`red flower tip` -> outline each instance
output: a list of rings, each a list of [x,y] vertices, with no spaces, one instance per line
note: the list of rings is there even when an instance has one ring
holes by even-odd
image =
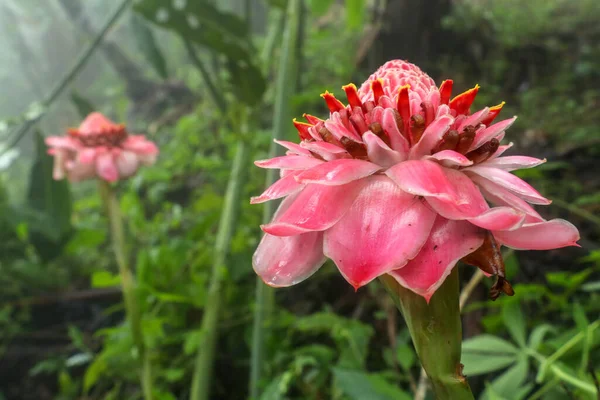
[[[320,95],[325,101],[331,113],[332,113],[345,109],[345,107],[343,103],[338,100],[335,96],[327,91],[326,91]]]
[[[397,102],[397,109],[399,113],[403,123],[402,132],[408,132],[409,121],[411,116],[410,107],[409,93],[410,85],[406,85],[400,87]]]
[[[311,136],[308,129],[314,125],[310,125],[312,124],[297,121],[296,117],[295,119],[294,117],[293,122],[293,123],[296,129],[298,130],[300,138],[303,140],[307,140],[311,139]]]
[[[448,79],[443,81],[439,88],[440,94],[440,104],[448,104],[451,96],[453,85],[453,80]]]
[[[468,90],[458,95],[451,100],[449,106],[452,109],[456,111],[457,115],[465,114],[463,115],[469,114],[469,110],[477,94],[480,87],[477,83],[474,88]]]
[[[319,122],[323,122],[323,120],[315,116],[305,113],[304,112],[303,116],[309,123],[313,125],[317,125]]]
[[[488,115],[481,123],[487,126],[489,126],[499,114],[505,104],[504,100],[503,102],[495,106],[489,108],[489,113]]]
[[[361,107],[361,109],[363,105],[361,100],[360,99],[357,91],[357,87],[352,83],[349,84],[344,86],[342,86],[342,88],[345,92],[349,103],[351,107]]]
[[[379,103],[379,99],[384,95],[384,91],[383,87],[385,82],[382,78],[378,78],[378,79],[372,81],[371,84],[371,88],[374,95],[374,102],[376,105]]]

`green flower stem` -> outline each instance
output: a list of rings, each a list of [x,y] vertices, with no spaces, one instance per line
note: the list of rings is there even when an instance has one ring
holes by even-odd
[[[291,119],[291,111],[290,100],[298,76],[296,45],[298,38],[302,0],[289,0],[286,15],[287,20],[283,37],[280,62],[277,76],[272,133],[272,139],[281,138],[282,134],[287,130]],[[257,278],[255,298],[250,373],[250,399],[258,399],[260,394],[259,385],[264,366],[265,352],[265,345],[269,332],[268,325],[274,304],[274,291]],[[273,45],[280,33],[276,29],[270,34],[264,56],[269,58],[273,49]],[[264,209],[263,218],[264,223],[269,222],[274,212],[273,202],[267,202]],[[268,170],[266,181],[267,188],[277,179],[276,170]],[[269,158],[275,157],[277,153],[277,147],[272,141],[269,153]],[[278,26],[283,29],[283,24]]]
[[[120,207],[115,192],[109,183],[103,181],[99,181],[99,189],[109,221],[113,248],[119,270],[127,318],[129,323],[134,344],[138,358],[141,362],[142,366],[142,370],[140,376],[141,385],[145,400],[152,400],[152,394],[153,382],[151,364],[148,352],[144,345],[140,307],[137,300],[135,279],[128,265],[124,234],[122,217],[120,211]]]
[[[248,145],[242,138],[238,143],[226,192],[216,240],[214,257],[211,274],[211,279],[201,327],[202,341],[198,351],[193,374],[190,400],[208,400],[210,396],[210,391],[212,380],[212,373],[218,328],[218,322],[222,297],[222,289],[226,273],[226,259],[231,239],[236,223],[235,217],[240,205],[240,193],[243,183],[243,177],[249,152]]]
[[[455,267],[443,284],[435,293],[428,304],[423,297],[403,287],[392,276],[384,275],[380,279],[402,314],[408,327],[417,353],[423,367],[430,379],[437,400],[473,400],[474,398],[466,379],[462,374],[462,367],[460,363],[462,336],[462,331],[459,304],[459,294],[458,271]]]

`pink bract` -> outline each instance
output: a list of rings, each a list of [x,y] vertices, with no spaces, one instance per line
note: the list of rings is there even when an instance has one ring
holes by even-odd
[[[53,178],[59,180],[67,177],[70,181],[75,182],[97,177],[108,182],[114,182],[134,175],[141,165],[152,165],[155,161],[158,154],[158,147],[142,135],[129,135],[124,125],[115,124],[100,113],[94,112],[87,116],[78,129],[70,129],[66,136],[53,136],[46,138],[46,144],[50,147],[48,153],[54,156],[54,163]]]
[[[551,203],[526,182],[510,172],[514,170],[533,167],[546,161],[526,156],[501,156],[512,144],[500,146],[506,130],[514,123],[516,117],[494,123],[504,103],[471,113],[470,109],[478,90],[478,86],[452,98],[452,80],[446,80],[438,88],[432,79],[416,66],[405,61],[393,60],[383,65],[358,89],[352,84],[343,87],[349,104],[345,105],[327,91],[322,95],[331,113],[327,120],[305,114],[307,123],[294,121],[301,143],[277,142],[287,149],[287,155],[254,163],[259,167],[279,169],[281,178],[259,196],[251,199],[252,204],[285,197],[271,223],[261,226],[265,234],[253,257],[253,267],[267,284],[279,287],[293,285],[309,277],[330,257],[345,279],[356,289],[383,274],[389,273],[402,285],[429,300],[459,260],[468,257],[476,260],[500,245],[517,249],[544,250],[576,245],[580,234],[574,225],[562,219],[546,221],[530,205]],[[476,265],[489,272],[497,267]],[[468,256],[480,252],[478,257]]]

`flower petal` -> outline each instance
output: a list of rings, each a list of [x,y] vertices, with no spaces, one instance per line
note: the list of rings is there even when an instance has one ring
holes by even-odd
[[[119,176],[119,172],[112,152],[108,151],[105,151],[97,155],[96,162],[96,170],[99,177],[109,182],[114,182],[118,180]]]
[[[128,151],[121,151],[120,154],[116,155],[115,158],[116,165],[119,172],[119,177],[124,178],[129,177],[135,174],[139,166],[139,162],[138,157],[135,153]]]
[[[515,117],[498,122],[482,130],[478,130],[476,134],[475,138],[469,150],[470,151],[474,150],[478,148],[485,143],[492,139],[497,137],[511,126],[517,118],[515,115]]]
[[[535,222],[543,221],[543,218],[527,202],[500,186],[488,180],[478,176],[474,175],[471,178],[479,187],[482,193],[486,199],[495,205],[502,206],[507,206],[515,208],[524,212],[529,216],[532,217]]]
[[[450,273],[458,261],[481,246],[483,242],[483,231],[468,222],[462,221],[453,221],[438,217],[435,222],[428,239],[417,256],[403,267],[389,272],[401,285],[424,297],[428,301]]]
[[[264,160],[259,160],[254,162],[255,165],[261,168],[276,169],[282,169],[280,168],[300,170],[311,168],[324,162],[316,158],[297,155],[286,155]]]
[[[280,212],[271,223],[261,226],[264,232],[277,236],[290,236],[312,231],[322,231],[329,228],[341,219],[354,201],[359,191],[365,184],[364,180],[358,180],[347,184],[334,186],[310,184],[297,194],[288,208]]]
[[[459,171],[443,167],[431,160],[413,160],[401,163],[387,170],[386,174],[396,182],[402,190],[415,195],[425,196],[429,204],[439,213],[447,219],[463,219],[476,217],[489,208],[479,190],[467,176]]]
[[[569,222],[561,219],[553,219],[553,220],[524,225],[519,229],[512,231],[493,231],[495,238],[504,245],[511,248],[521,250],[547,250],[571,246],[576,246],[580,236],[576,227]]]
[[[532,204],[537,204],[546,205],[551,203],[551,201],[545,198],[530,185],[516,176],[510,173],[497,168],[481,166],[474,166],[463,170],[467,173],[473,173],[491,181],[497,185],[501,186]]]
[[[510,207],[494,207],[474,218],[468,219],[468,221],[475,225],[488,230],[513,230],[519,228],[524,223],[526,215],[524,212]]]
[[[504,157],[497,157],[479,164],[479,166],[498,168],[507,171],[511,171],[520,169],[531,168],[537,166],[546,162],[546,159],[540,159],[532,157],[524,156],[506,156]]]
[[[405,136],[401,134],[396,121],[396,116],[393,109],[386,109],[383,113],[381,123],[382,127],[387,134],[390,138],[391,148],[404,156],[405,160],[408,155],[410,147],[408,141]]]
[[[309,142],[305,141],[300,144],[307,151],[311,151],[317,154],[325,160],[329,161],[341,158],[349,158],[351,157],[345,149],[334,144],[322,141],[316,142]]]
[[[462,120],[458,127],[456,128],[458,132],[462,132],[466,126],[470,125],[475,127],[480,123],[488,116],[490,111],[488,107],[485,108],[477,112]]]
[[[254,270],[266,284],[276,287],[284,287],[294,285],[308,278],[322,266],[326,259],[323,254],[323,232],[310,232],[293,236],[281,237],[265,234],[254,254],[252,261]]]
[[[274,139],[273,141],[277,144],[287,149],[291,152],[297,155],[301,155],[310,156],[310,152],[302,147],[298,144],[292,142]]]
[[[465,167],[473,165],[473,162],[463,155],[453,150],[444,150],[434,154],[430,156],[427,156],[423,159],[434,160],[439,161],[442,165],[450,168],[455,167]]]
[[[371,162],[357,159],[340,159],[320,164],[303,172],[296,177],[297,181],[304,184],[311,183],[322,185],[342,185],[361,178],[371,175],[381,169],[381,167]]]
[[[290,173],[275,182],[260,195],[261,196],[252,197],[250,203],[253,204],[257,204],[287,196],[300,190],[304,185],[296,181],[295,177],[304,171],[290,171]]]
[[[453,117],[448,115],[444,115],[433,121],[425,130],[419,142],[411,148],[409,158],[410,160],[418,159],[431,154],[432,150],[439,144],[442,139],[443,135],[447,132],[454,121]]]
[[[405,160],[405,156],[399,152],[393,150],[380,138],[370,131],[368,131],[363,134],[363,139],[367,148],[367,152],[369,159],[373,161],[376,164],[386,168]]]
[[[388,177],[374,176],[367,179],[368,183],[362,190],[344,217],[336,224],[324,233],[324,254],[333,260],[346,280],[356,288],[366,284],[378,276],[400,267],[415,256],[426,240],[436,215],[418,198],[402,191]]]
[[[50,147],[65,149],[75,151],[77,151],[81,146],[78,141],[70,137],[66,136],[51,136],[46,138],[45,139],[45,143]]]

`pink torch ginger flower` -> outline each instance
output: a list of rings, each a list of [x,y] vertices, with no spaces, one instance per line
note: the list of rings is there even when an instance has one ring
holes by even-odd
[[[551,203],[527,183],[512,174],[513,170],[533,167],[546,161],[526,156],[501,156],[512,144],[500,145],[505,133],[517,117],[493,123],[503,104],[470,113],[470,109],[478,90],[477,86],[451,99],[452,80],[445,80],[438,89],[430,77],[413,64],[395,59],[383,65],[358,89],[352,84],[343,87],[349,104],[345,105],[327,91],[322,95],[331,113],[326,121],[306,114],[307,123],[294,121],[301,140],[299,144],[283,141],[276,142],[288,150],[285,156],[254,162],[258,167],[279,169],[281,178],[259,196],[251,199],[252,204],[285,197],[272,221],[261,228],[265,233],[253,257],[254,269],[267,284],[278,287],[293,285],[309,277],[330,257],[345,279],[357,289],[383,274],[391,274],[401,285],[429,300],[460,259],[498,277],[491,296],[496,298],[501,291],[512,295],[512,289],[504,277],[504,268],[498,248],[502,245],[515,249],[544,250],[576,245],[580,233],[571,223],[561,219],[545,220],[529,204],[545,205]]]
[[[158,152],[157,146],[142,135],[129,135],[124,125],[114,123],[101,114],[94,112],[87,116],[78,129],[70,129],[66,136],[54,136],[46,138],[46,143],[50,148],[47,152],[54,157],[54,163],[53,178],[59,180],[66,176],[70,181],[75,182],[97,177],[108,182],[113,182],[134,175],[141,165],[151,165],[155,162]]]

